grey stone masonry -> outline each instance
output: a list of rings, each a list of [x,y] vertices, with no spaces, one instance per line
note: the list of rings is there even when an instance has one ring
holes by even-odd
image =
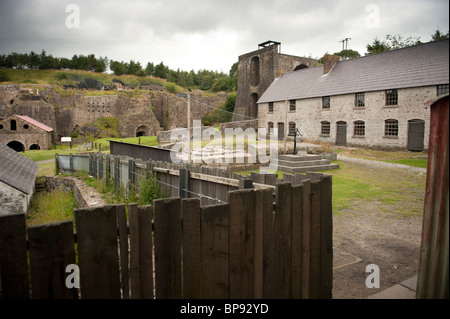
[[[278,166],[278,170],[288,173],[302,173],[310,171],[320,171],[325,170],[338,169],[340,165],[331,163],[331,161],[327,159],[323,159],[321,155],[314,155],[309,154],[305,155],[280,155],[276,163]]]

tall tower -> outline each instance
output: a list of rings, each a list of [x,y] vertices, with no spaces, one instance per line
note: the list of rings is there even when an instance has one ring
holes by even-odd
[[[258,45],[258,50],[239,56],[237,93],[235,109],[233,116],[233,121],[249,120],[258,117],[257,101],[274,80],[282,74],[305,68],[317,66],[317,61],[313,59],[283,54],[280,53],[281,43],[273,41],[267,41]]]

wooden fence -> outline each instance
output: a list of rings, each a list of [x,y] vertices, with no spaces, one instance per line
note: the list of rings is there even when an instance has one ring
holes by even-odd
[[[152,206],[116,205],[75,211],[75,221],[26,228],[24,214],[0,216],[0,258],[2,298],[156,298],[160,299],[181,298],[197,299],[216,298],[332,298],[332,234],[331,175],[320,175],[317,181],[305,180],[293,187],[291,183],[279,183],[276,187],[276,202],[271,188],[229,191],[227,203],[205,206],[200,206],[200,200],[195,198],[168,198],[154,201]],[[65,284],[69,274],[66,270],[67,265],[77,263],[80,273],[80,289],[68,289]]]

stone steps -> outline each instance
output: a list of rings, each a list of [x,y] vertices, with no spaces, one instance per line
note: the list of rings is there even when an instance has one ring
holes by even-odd
[[[293,174],[298,173],[302,173],[315,171],[319,171],[336,169],[340,168],[338,164],[327,164],[323,165],[307,166],[302,167],[298,167],[278,166],[278,170],[282,171],[283,172]]]
[[[278,161],[277,159],[275,163],[277,164],[278,170],[284,172],[293,174],[298,173],[304,173],[310,171],[319,171],[336,169],[340,168],[338,164],[332,164],[330,160],[326,159],[323,159],[322,155],[303,154],[301,155],[279,155]]]

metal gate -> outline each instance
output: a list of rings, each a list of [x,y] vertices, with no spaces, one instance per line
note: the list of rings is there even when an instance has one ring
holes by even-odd
[[[337,122],[337,130],[336,145],[342,146],[346,146],[347,127],[347,123],[342,121],[338,121],[340,122]]]
[[[424,147],[425,124],[425,121],[416,119],[408,121],[408,142],[407,149],[410,151],[423,151]]]

